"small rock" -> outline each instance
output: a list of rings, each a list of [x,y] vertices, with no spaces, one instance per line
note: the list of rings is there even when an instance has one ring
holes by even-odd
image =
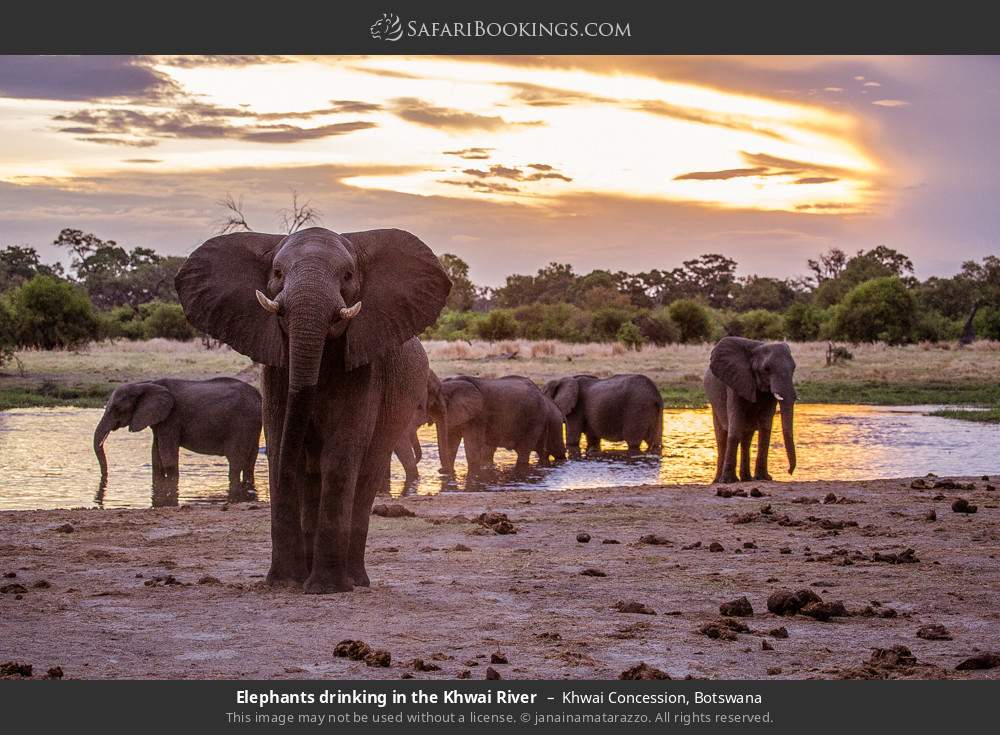
[[[498,680],[502,679],[501,675],[495,669],[491,667],[487,667],[485,674],[485,680]]]
[[[832,491],[823,498],[822,503],[825,504],[833,504],[837,503],[838,498]]]
[[[3,574],[3,577],[8,579],[12,579],[17,577],[17,576],[16,572],[12,571]]]
[[[657,534],[648,534],[639,538],[638,543],[646,545],[661,545],[668,546],[673,545],[672,542],[664,537]]]
[[[400,679],[413,679],[414,677],[411,673],[407,672],[405,672],[400,675]]]
[[[609,538],[603,540],[602,543],[607,545],[620,544],[620,541],[616,539]]]
[[[937,520],[936,510],[932,509],[925,514],[924,519],[929,522],[933,522]]]
[[[200,585],[218,585],[222,582],[217,578],[210,575],[206,575],[199,578],[198,583]]]
[[[784,626],[781,626],[770,630],[768,634],[773,637],[777,639],[786,639],[790,636],[787,630]]]
[[[808,603],[799,610],[800,614],[810,617],[820,621],[826,621],[833,617],[842,617],[847,616],[847,612],[843,603],[839,601],[835,602],[824,602],[821,601]]]
[[[23,594],[27,592],[27,588],[20,584],[16,583],[12,583],[6,585],[0,586],[0,593],[7,594]]]
[[[994,653],[982,653],[964,660],[956,666],[956,670],[979,670],[995,668],[1000,665],[1000,654]]]
[[[584,568],[579,574],[583,576],[598,577],[608,577],[607,573],[602,571],[595,568]]]
[[[671,678],[667,673],[654,667],[650,666],[644,662],[640,663],[630,668],[623,671],[619,676],[619,680],[670,680]]]
[[[459,679],[471,679],[471,672],[469,669],[465,669],[460,671],[456,678]]]
[[[500,535],[516,534],[516,529],[510,521],[503,520],[491,526],[495,534]]]
[[[363,660],[373,652],[371,648],[365,641],[348,639],[338,643],[334,650],[334,656],[343,657],[358,661]]]
[[[890,667],[903,666],[911,666],[916,665],[916,658],[906,646],[898,645],[888,649],[874,648],[869,662],[873,665]]]
[[[697,632],[709,638],[719,640],[733,641],[738,640],[737,632],[749,632],[749,627],[738,621],[729,618],[727,619],[721,619],[704,624],[698,628]]]
[[[784,555],[791,554],[791,548],[787,547],[783,547],[779,549],[779,553]]]
[[[374,506],[371,511],[371,515],[390,518],[411,517],[415,517],[415,513],[404,506],[400,504],[380,504]]]
[[[13,661],[9,661],[0,665],[0,677],[23,677],[28,678],[32,676],[33,667],[29,664],[24,664]]]
[[[743,548],[746,549],[756,549],[757,547],[755,543],[751,541],[748,541],[743,543]]]
[[[55,666],[48,669],[46,673],[46,678],[52,680],[56,680],[64,678],[64,672],[61,666]]]
[[[959,498],[952,503],[952,510],[957,513],[964,513],[969,514],[976,513],[978,509],[978,506],[970,504],[965,498]]]
[[[910,489],[932,489],[933,486],[924,479],[923,478],[919,478],[914,480],[910,483]]]
[[[618,601],[611,608],[623,613],[650,615],[656,615],[656,612],[650,607],[640,602],[634,601]]]
[[[54,529],[56,532],[69,534],[70,533],[74,533],[75,529],[72,524],[66,523],[59,526]]]
[[[364,659],[365,663],[370,667],[389,667],[391,663],[391,655],[388,651],[379,649],[380,650],[375,650],[365,656]]]
[[[460,552],[470,552],[473,550],[469,547],[461,543],[457,543],[452,549],[453,551]]]
[[[821,602],[821,598],[810,590],[806,589],[794,592],[788,589],[782,589],[772,592],[767,601],[767,609],[777,615],[794,615],[808,604]]]
[[[693,550],[701,547],[703,542],[698,541],[684,546],[683,545],[682,550]]]
[[[756,498],[764,497],[764,493],[758,488],[755,487],[750,490],[750,496]]]
[[[769,676],[774,676],[782,674],[783,670],[779,667],[770,667],[766,669]]]
[[[417,671],[426,672],[439,671],[441,667],[433,663],[426,662],[422,659],[416,658],[411,661],[411,667]]]
[[[749,617],[753,615],[753,609],[751,604],[745,596],[720,604],[719,609],[721,615],[731,617]]]
[[[919,627],[916,632],[916,637],[927,640],[952,640],[953,637],[945,626],[941,624],[930,624]]]
[[[591,539],[590,533],[578,533],[576,537],[577,542],[582,543],[589,543]]]
[[[712,542],[708,548],[710,552],[720,552],[724,551],[724,547],[718,542]]]
[[[46,589],[51,587],[51,583],[44,579],[42,579],[35,582],[32,586],[33,588],[42,589]]]
[[[508,660],[505,655],[498,651],[491,654],[490,662],[493,664],[508,664]]]
[[[762,639],[761,644],[761,649],[766,651],[770,651],[774,650],[772,645],[767,639]]]

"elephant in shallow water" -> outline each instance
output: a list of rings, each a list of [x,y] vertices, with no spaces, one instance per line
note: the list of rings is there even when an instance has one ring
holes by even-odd
[[[100,466],[102,486],[107,481],[108,470],[104,444],[110,432],[127,426],[134,433],[150,427],[153,433],[152,462],[154,504],[176,503],[180,447],[202,454],[226,456],[229,463],[229,500],[254,498],[254,471],[261,432],[261,396],[253,386],[233,378],[216,378],[209,380],[191,380],[169,379],[128,383],[117,387],[109,399],[103,415],[94,432],[93,445]]]
[[[421,393],[419,402],[408,427],[397,443],[394,453],[404,469],[407,485],[414,482],[419,478],[418,465],[422,457],[422,449],[417,433],[421,425],[432,423],[428,411],[428,400],[440,394],[440,381],[432,370],[428,370],[428,378],[426,387]]]
[[[496,448],[501,447],[515,451],[517,455],[516,469],[522,470],[527,468],[532,450],[538,452],[540,464],[548,465],[550,457],[564,458],[565,448],[560,456],[559,446],[562,442],[561,414],[552,412],[553,404],[529,379],[519,376],[508,376],[496,379],[457,376],[441,380],[440,399],[429,401],[430,414],[436,425],[442,470],[447,474],[454,474],[454,463],[459,444],[464,440],[470,478],[476,477],[486,465],[490,464]],[[559,439],[557,443],[554,435],[558,429]]]
[[[245,232],[213,237],[194,251],[174,279],[185,314],[195,326],[262,364],[263,413],[270,472],[272,554],[267,583],[301,585],[308,594],[344,591],[370,583],[364,561],[370,511],[376,492],[387,484],[392,453],[414,414],[429,370],[426,354],[415,336],[435,322],[452,286],[434,253],[412,233],[392,229],[342,233],[315,226],[286,235]]]
[[[544,386],[544,391],[562,411],[566,418],[566,445],[578,449],[581,435],[586,435],[588,450],[599,450],[601,439],[626,442],[630,451],[638,452],[645,441],[648,451],[658,451],[662,445],[663,422],[663,400],[656,386],[648,377],[638,374],[621,374],[603,379],[589,375],[570,376],[550,381]]]
[[[768,343],[737,337],[724,337],[712,350],[709,367],[704,376],[704,387],[712,407],[713,422],[717,445],[717,467],[714,482],[731,483],[740,480],[772,480],[767,468],[770,439],[775,411],[780,403],[783,441],[788,461],[788,473],[792,474],[796,465],[796,452],[793,431],[793,418],[796,395],[793,380],[796,365],[788,345],[784,342]],[[752,476],[750,470],[750,448],[754,433],[759,433],[755,470]],[[740,471],[738,477],[736,470],[738,449],[740,456]]]

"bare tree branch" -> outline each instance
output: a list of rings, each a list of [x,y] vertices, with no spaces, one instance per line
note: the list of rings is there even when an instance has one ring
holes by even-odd
[[[296,190],[292,190],[292,202],[290,208],[279,210],[278,214],[281,219],[282,227],[286,234],[290,234],[310,224],[318,224],[321,220],[321,214],[319,210],[311,205],[311,201],[307,200],[300,203],[298,194]]]
[[[243,199],[242,194],[238,199],[234,198],[232,194],[227,192],[224,198],[216,202],[227,211],[226,217],[218,223],[218,234],[225,234],[237,231],[253,231],[253,228],[248,224],[243,209]]]

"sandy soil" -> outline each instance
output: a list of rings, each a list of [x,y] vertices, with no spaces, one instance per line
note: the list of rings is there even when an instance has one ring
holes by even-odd
[[[139,510],[16,511],[0,513],[0,631],[0,661],[31,663],[37,675],[58,664],[70,678],[370,678],[483,676],[490,664],[505,678],[612,678],[642,660],[678,678],[830,678],[846,676],[1000,678],[1000,669],[955,671],[957,663],[982,652],[1000,653],[997,631],[1000,620],[1000,493],[976,477],[972,489],[913,489],[909,480],[838,483],[758,483],[739,486],[760,489],[765,497],[718,497],[714,486],[636,487],[544,493],[454,494],[401,501],[417,517],[373,518],[368,567],[374,586],[343,595],[313,596],[261,586],[269,555],[267,505]],[[841,600],[852,615],[822,622],[802,614],[782,618],[767,611],[767,596],[779,588],[810,589],[827,601]],[[754,610],[735,640],[712,639],[697,629],[719,618],[719,604],[746,595]],[[359,639],[391,653],[391,667],[377,667],[334,655],[342,639]],[[485,511],[506,512],[517,533],[501,535],[470,520]],[[908,647],[917,663],[890,654],[867,666],[873,648]],[[936,623],[947,627],[953,640],[929,640],[916,636],[919,627]],[[655,615],[619,612],[616,602],[637,601],[655,610]],[[976,514],[953,513],[951,503],[960,496],[979,506]],[[912,548],[918,561],[891,564],[893,557]],[[411,661],[418,658],[440,670],[416,671]],[[662,545],[639,542],[650,533],[668,541]],[[767,634],[781,625],[787,629],[787,639]],[[608,576],[581,575],[589,567]],[[490,663],[498,652],[508,663]],[[821,502],[831,492],[839,502]]]

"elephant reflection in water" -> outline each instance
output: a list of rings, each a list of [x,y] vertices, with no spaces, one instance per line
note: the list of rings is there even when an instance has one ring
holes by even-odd
[[[153,434],[151,458],[152,472],[152,503],[154,507],[177,504],[179,472],[179,451],[181,447],[200,454],[225,456],[229,464],[228,498],[232,501],[255,499],[254,472],[261,432],[261,396],[253,386],[233,378],[216,378],[208,380],[165,379],[122,384],[112,393],[94,433],[93,446],[101,471],[101,482],[96,501],[102,504],[108,478],[108,468],[104,444],[110,432],[127,426],[134,433],[151,427]]]

